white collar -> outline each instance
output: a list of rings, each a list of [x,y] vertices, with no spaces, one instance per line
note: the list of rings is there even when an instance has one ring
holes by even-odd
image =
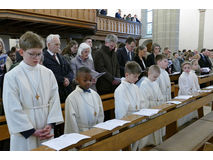
[[[132,53],[126,48],[126,45],[125,48],[128,55],[128,52]]]
[[[31,70],[36,70],[37,69],[39,65],[38,64],[35,66],[31,66],[27,64],[23,61],[20,61],[22,62],[18,65],[20,65],[27,69],[28,70],[33,71]]]
[[[52,56],[54,56],[54,53],[52,52],[48,49],[47,48],[48,53]]]

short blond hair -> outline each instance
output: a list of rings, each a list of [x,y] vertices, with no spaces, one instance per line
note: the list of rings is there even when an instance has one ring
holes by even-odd
[[[37,34],[30,31],[27,31],[27,32],[23,34],[20,38],[19,42],[20,48],[24,50],[25,52],[28,49],[35,48],[39,48],[43,49],[44,47],[44,40]]]
[[[160,72],[161,74],[160,69],[158,65],[153,65],[149,67],[148,73],[152,74],[155,73],[160,74]]]

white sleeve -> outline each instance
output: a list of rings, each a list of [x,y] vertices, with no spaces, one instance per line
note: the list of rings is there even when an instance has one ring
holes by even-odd
[[[128,111],[128,106],[129,104],[125,98],[124,92],[120,91],[122,90],[116,90],[114,94],[115,102],[115,117],[116,119],[120,119],[127,115]]]
[[[15,81],[15,76],[8,75],[6,74],[4,79],[3,92],[3,102],[5,114],[8,126],[10,133],[18,133],[29,130],[33,128],[34,128],[26,112],[24,112],[22,105],[20,101],[20,94],[27,94],[25,93],[20,93],[18,86]]]
[[[50,104],[49,107],[49,112],[47,120],[47,124],[63,122],[64,121],[63,118],[61,106],[60,101],[58,90],[58,87],[56,79],[53,73],[51,72],[50,71],[50,75],[51,91],[50,89],[51,94],[49,103]]]
[[[75,101],[74,103],[75,99],[74,98],[69,96],[66,100],[65,103],[65,119],[64,134],[71,133],[79,133],[79,128],[77,122],[76,116],[78,116],[75,110],[76,106],[75,108]]]

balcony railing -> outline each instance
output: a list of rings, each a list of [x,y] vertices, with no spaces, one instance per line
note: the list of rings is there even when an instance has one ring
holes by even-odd
[[[116,32],[118,33],[134,35],[141,35],[141,23],[129,21],[121,19],[119,19],[107,16],[97,15],[97,30],[100,31]]]

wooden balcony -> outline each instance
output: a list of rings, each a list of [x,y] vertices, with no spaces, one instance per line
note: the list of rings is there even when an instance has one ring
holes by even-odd
[[[133,36],[134,38],[139,39],[141,34],[141,23],[134,22],[121,19],[111,17],[107,16],[97,15],[96,22],[97,22],[97,26],[96,39],[99,38],[101,41],[106,35],[107,34],[112,33],[117,35],[119,38],[123,38],[125,39],[129,36]],[[100,37],[97,37],[98,36]]]
[[[87,35],[94,35],[94,38],[98,40],[104,40],[106,35],[110,33],[116,34],[119,37],[120,41],[124,40],[130,35],[139,40],[141,33],[141,23],[133,22],[115,18],[107,16],[96,15],[96,9],[0,9],[0,23],[3,25],[0,25],[0,34],[10,35],[13,37],[18,37],[25,32],[29,30],[36,32],[44,37],[51,33],[56,34],[60,34],[61,37],[67,38],[75,36],[74,38],[81,38]]]
[[[80,34],[93,34],[96,29],[96,10],[92,9],[0,9],[0,23],[4,25],[0,25],[0,34],[9,34],[18,36],[28,30],[34,31],[42,35],[46,35],[50,33],[59,33],[63,35],[68,37],[71,33]]]

